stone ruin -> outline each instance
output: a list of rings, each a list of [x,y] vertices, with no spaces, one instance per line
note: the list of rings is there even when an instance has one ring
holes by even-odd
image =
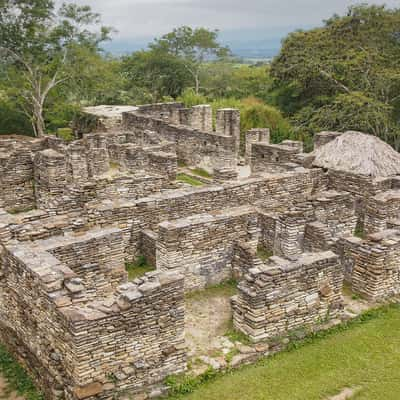
[[[400,293],[400,178],[395,175],[372,176],[368,171],[355,171],[342,160],[342,169],[326,168],[317,151],[350,133],[323,132],[315,136],[315,152],[304,154],[302,143],[293,141],[271,144],[268,129],[254,129],[247,134],[245,144],[241,143],[239,111],[231,109],[218,110],[215,123],[210,106],[204,105],[187,109],[180,102],[123,108],[97,107],[86,110],[88,118],[75,124],[76,139],[68,143],[52,135],[37,139],[12,136],[0,138],[0,230],[1,252],[0,281],[0,339],[30,371],[48,399],[113,399],[117,394],[128,393],[142,399],[159,395],[166,376],[186,371],[188,350],[185,341],[185,294],[235,278],[238,282],[238,292],[231,300],[234,326],[255,342],[266,341],[305,326],[313,326],[341,315],[343,308],[343,283],[348,282],[354,292],[374,301],[387,299]],[[192,187],[176,180],[177,173],[190,167],[203,168],[213,175],[200,187]],[[124,265],[144,255],[155,270],[129,282]],[[272,255],[266,259],[259,256],[260,247]],[[356,144],[352,156],[369,157],[365,152],[358,154]],[[392,162],[400,167],[397,155],[390,153]]]

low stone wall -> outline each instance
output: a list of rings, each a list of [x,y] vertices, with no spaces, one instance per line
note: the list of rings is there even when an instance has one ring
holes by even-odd
[[[240,208],[229,209],[219,213],[207,214],[200,214],[195,216],[169,222],[160,223],[157,244],[157,269],[163,271],[175,271],[185,275],[185,290],[203,289],[208,286],[217,284],[232,278],[232,265],[233,249],[235,241],[252,242],[256,248],[258,240],[257,216],[255,210],[247,207],[238,207]]]
[[[316,149],[334,140],[339,136],[343,134],[339,132],[329,131],[324,131],[314,135],[314,149]]]
[[[91,210],[90,219],[96,220],[100,222],[110,218],[110,223],[119,221],[118,214],[125,221],[130,219],[128,215],[134,215],[129,248],[135,252],[140,240],[140,232],[144,229],[149,229],[157,231],[159,222],[177,219],[216,210],[247,205],[254,205],[269,211],[283,212],[295,204],[303,202],[313,191],[316,171],[302,170],[297,172],[273,175],[267,177],[255,178],[233,183],[228,183],[222,186],[212,186],[184,191],[178,190],[167,193],[149,197],[130,204],[122,205],[112,211],[108,206],[104,212],[100,208]]]
[[[353,234],[357,223],[357,217],[355,214],[355,202],[353,197],[350,193],[344,192],[339,192],[332,190],[327,191],[323,191],[316,194],[311,201],[314,213],[314,216],[316,220],[326,225],[332,237],[348,236]]]
[[[367,233],[372,233],[387,229],[391,220],[397,220],[400,216],[400,189],[391,190],[380,193],[373,197],[371,197],[366,201],[365,208],[365,214],[364,231]]]
[[[331,249],[335,239],[344,236],[352,235],[356,226],[357,220],[355,213],[353,197],[348,193],[341,193],[334,191],[322,191],[314,194],[304,201],[291,206],[289,211],[276,213],[260,212],[261,242],[265,248],[273,251],[275,255],[294,259],[306,251],[315,250],[319,251]]]
[[[261,143],[251,143],[251,169],[253,173],[266,172],[274,173],[275,172],[281,172],[293,169],[299,166],[298,159],[298,155],[302,152],[302,148],[291,144],[300,142],[292,142],[290,143],[275,144]]]
[[[381,192],[391,190],[393,182],[391,178],[384,178],[376,179],[367,176],[354,174],[348,172],[329,170],[328,172],[329,188],[341,192],[349,192],[354,198],[356,202],[356,214],[362,224],[364,220],[366,200],[376,195]]]
[[[49,399],[64,398],[75,400],[87,398],[98,399],[112,399],[120,393],[135,393],[152,392],[152,397],[161,393],[158,387],[163,385],[163,380],[170,374],[182,372],[186,366],[184,335],[184,279],[178,274],[152,273],[134,281],[117,287],[116,291],[100,293],[100,297],[91,297],[84,281],[94,271],[75,265],[80,259],[82,263],[91,258],[98,260],[101,270],[110,269],[115,272],[113,262],[121,261],[120,236],[118,232],[109,232],[107,243],[90,240],[78,243],[77,239],[61,239],[68,243],[61,247],[52,247],[59,242],[52,240],[31,245],[15,244],[5,247],[1,253],[0,308],[0,338],[29,370]],[[72,271],[67,264],[77,270]],[[112,244],[116,239],[117,247]]]
[[[371,300],[381,300],[396,295],[400,293],[400,238],[399,231],[395,230],[386,230],[369,236],[364,240],[357,238],[343,238],[338,245],[338,252],[346,269],[346,274],[351,283],[353,291],[366,297]]]
[[[46,139],[37,139],[21,137],[2,138],[0,145],[0,187],[1,191],[0,206],[14,212],[37,207],[34,192],[33,159],[35,152],[42,150],[46,144]]]
[[[342,300],[341,293],[343,282],[343,272],[338,261],[338,257],[332,252],[305,254],[294,263],[277,257],[271,257],[269,263],[250,269],[248,273],[238,286],[239,293],[233,299],[234,326],[249,336],[254,342],[273,338],[297,329],[318,324],[321,321],[337,316],[342,308]]]
[[[263,129],[252,129],[245,133],[245,159],[248,164],[250,164],[251,163],[252,145],[254,143],[262,142],[266,144],[270,144],[270,130],[267,128]]]
[[[169,183],[165,176],[145,174],[133,176],[129,175],[117,174],[115,177],[109,177],[97,178],[94,184],[96,201],[112,199],[115,201],[134,200],[145,197],[154,193],[160,192],[163,188],[168,187]]]
[[[155,132],[165,140],[175,142],[178,159],[189,165],[197,166],[211,170],[215,167],[235,167],[237,163],[236,141],[235,137],[229,136],[222,136],[215,133],[200,131],[193,128],[182,125],[172,125],[166,120],[155,118],[151,116],[134,112],[124,114],[124,128],[128,130],[149,130]]]
[[[97,296],[103,296],[108,295],[115,291],[116,287],[127,281],[127,274],[124,267],[124,246],[121,229],[112,228],[110,229],[97,229],[89,232],[84,235],[60,236],[56,236],[45,240],[37,241],[32,245],[33,249],[50,253],[79,276],[79,281],[84,287],[85,293],[81,300],[86,301]]]

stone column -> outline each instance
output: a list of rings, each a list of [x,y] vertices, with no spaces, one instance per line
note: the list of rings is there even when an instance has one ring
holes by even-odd
[[[108,171],[110,167],[110,159],[108,150],[107,145],[107,139],[106,135],[96,134],[85,135],[87,145],[88,165],[89,176],[92,177],[101,175]]]
[[[236,109],[225,108],[227,109],[221,109],[217,111],[216,126],[216,133],[223,136],[231,136],[235,138],[235,146],[237,154],[239,154],[240,146],[240,111]]]
[[[190,126],[195,129],[205,132],[212,132],[213,129],[212,124],[212,109],[210,105],[199,105],[192,107]]]
[[[67,175],[66,156],[51,149],[48,149],[37,153],[34,160],[35,168],[35,191],[37,207],[46,209],[56,209],[62,198],[67,182]]]

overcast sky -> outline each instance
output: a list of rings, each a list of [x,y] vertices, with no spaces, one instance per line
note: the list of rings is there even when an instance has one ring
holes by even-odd
[[[93,10],[102,14],[104,24],[112,26],[119,31],[114,36],[116,42],[127,42],[140,44],[147,40],[161,35],[168,32],[175,27],[183,25],[200,26],[221,30],[226,41],[254,40],[259,39],[268,39],[269,34],[273,39],[284,36],[287,32],[297,28],[307,28],[320,25],[322,21],[335,13],[343,14],[349,5],[361,2],[349,0],[75,0],[76,3],[92,5]],[[400,7],[400,0],[376,0],[370,3],[381,4],[386,4],[391,7]]]

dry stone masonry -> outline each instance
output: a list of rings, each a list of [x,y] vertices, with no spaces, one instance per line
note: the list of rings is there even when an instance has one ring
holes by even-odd
[[[400,293],[400,156],[375,138],[356,132],[323,132],[315,136],[315,151],[304,154],[302,143],[293,140],[272,145],[268,128],[253,129],[247,133],[244,148],[240,141],[240,113],[233,109],[218,110],[213,124],[212,108],[206,104],[186,109],[180,102],[129,107],[106,106],[87,108],[83,117],[74,123],[76,139],[68,142],[51,135],[38,139],[4,135],[0,140],[0,339],[31,372],[47,399],[92,400],[110,400],[125,394],[135,399],[153,398],[165,392],[165,377],[187,370],[188,349],[185,340],[185,294],[236,278],[238,293],[231,299],[234,325],[254,342],[267,341],[299,329],[318,327],[321,322],[340,316],[343,309],[342,287],[346,279],[354,292],[378,302]],[[143,257],[155,270],[129,282],[125,265]],[[212,178],[199,178],[202,187],[193,187],[176,179],[178,174],[203,168]],[[260,248],[271,258],[261,258]]]

